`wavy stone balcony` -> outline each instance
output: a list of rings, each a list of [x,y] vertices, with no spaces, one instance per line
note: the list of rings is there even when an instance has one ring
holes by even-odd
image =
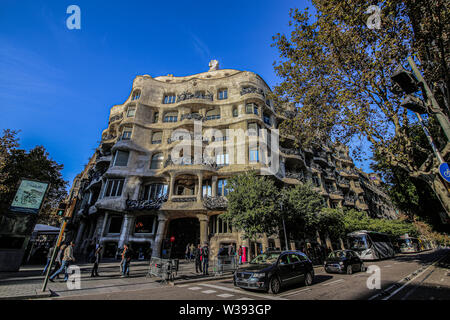
[[[126,202],[126,210],[128,211],[141,210],[156,210],[160,209],[163,203],[167,201],[168,197],[169,196],[165,195],[155,199],[145,200],[147,199],[137,200],[131,200],[127,199]]]
[[[334,200],[340,200],[344,199],[344,195],[342,191],[338,190],[332,190],[334,191],[330,191],[329,194],[330,198]]]
[[[222,196],[213,197],[209,196],[207,196],[203,198],[203,204],[207,209],[212,210],[226,210],[228,206],[228,201],[226,197]]]
[[[345,197],[344,200],[344,205],[349,206],[355,206],[356,198],[350,197]]]

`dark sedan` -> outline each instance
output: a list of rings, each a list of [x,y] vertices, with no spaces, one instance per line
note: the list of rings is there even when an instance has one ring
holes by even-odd
[[[308,286],[312,284],[314,276],[314,271],[311,260],[305,254],[298,251],[272,251],[259,255],[247,265],[237,269],[234,275],[234,285],[241,288],[249,289],[260,290],[277,294],[284,285],[296,283],[303,283]]]
[[[365,272],[365,267],[363,261],[359,257],[355,251],[349,250],[337,250],[332,252],[331,252],[325,261],[324,266],[326,272],[330,273],[334,272],[351,274],[356,271]]]

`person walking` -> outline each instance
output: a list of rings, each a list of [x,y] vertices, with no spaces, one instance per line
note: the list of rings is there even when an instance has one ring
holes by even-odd
[[[47,255],[47,262],[45,267],[43,271],[42,272],[43,275],[46,274],[48,268],[50,264],[51,259],[56,246],[55,244],[54,246],[50,247],[48,252]]]
[[[66,244],[63,244],[58,248],[55,249],[58,250],[58,251],[57,255],[55,259],[55,263],[52,272],[51,270],[51,274],[53,274],[62,267],[62,260],[64,253],[64,251],[67,246]],[[59,279],[59,275],[57,275],[58,280]]]
[[[189,242],[186,246],[185,253],[185,257],[186,261],[189,261],[190,259],[190,246]]]
[[[205,275],[209,275],[208,270],[209,264],[208,266],[209,260],[209,248],[207,243],[206,242],[204,246],[202,249],[202,255],[203,273]]]
[[[243,250],[241,245],[240,244],[238,251],[239,261],[239,265],[243,264],[242,263],[242,260]]]
[[[127,244],[124,245],[124,250],[122,254],[123,265],[122,270],[122,277],[127,277],[129,276],[129,272],[130,264],[132,258],[132,254],[131,250]]]
[[[93,267],[91,271],[91,277],[99,276],[98,271],[98,267],[100,259],[101,254],[102,246],[100,246],[95,250],[94,257],[94,263]]]
[[[201,256],[201,247],[199,243],[197,247],[194,251],[194,259],[195,263],[196,273],[202,273]]]
[[[70,264],[71,263],[75,261],[75,259],[73,255],[73,248],[75,244],[72,240],[69,245],[65,248],[64,253],[63,259],[62,260],[62,264],[59,270],[58,270],[48,279],[52,282],[54,282],[54,278],[62,272],[64,271],[65,275],[64,280],[65,283],[68,279],[68,268]]]

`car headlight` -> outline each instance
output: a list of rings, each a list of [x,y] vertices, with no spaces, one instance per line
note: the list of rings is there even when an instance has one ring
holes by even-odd
[[[253,273],[252,277],[255,278],[260,278],[265,277],[265,273]]]

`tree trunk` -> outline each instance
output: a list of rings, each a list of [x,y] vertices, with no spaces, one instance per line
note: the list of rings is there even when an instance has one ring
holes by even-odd
[[[440,201],[442,206],[444,209],[446,213],[448,218],[450,218],[450,193],[446,185],[442,179],[437,174],[435,175],[431,175],[426,177],[425,179],[423,178],[432,189],[437,196]]]

